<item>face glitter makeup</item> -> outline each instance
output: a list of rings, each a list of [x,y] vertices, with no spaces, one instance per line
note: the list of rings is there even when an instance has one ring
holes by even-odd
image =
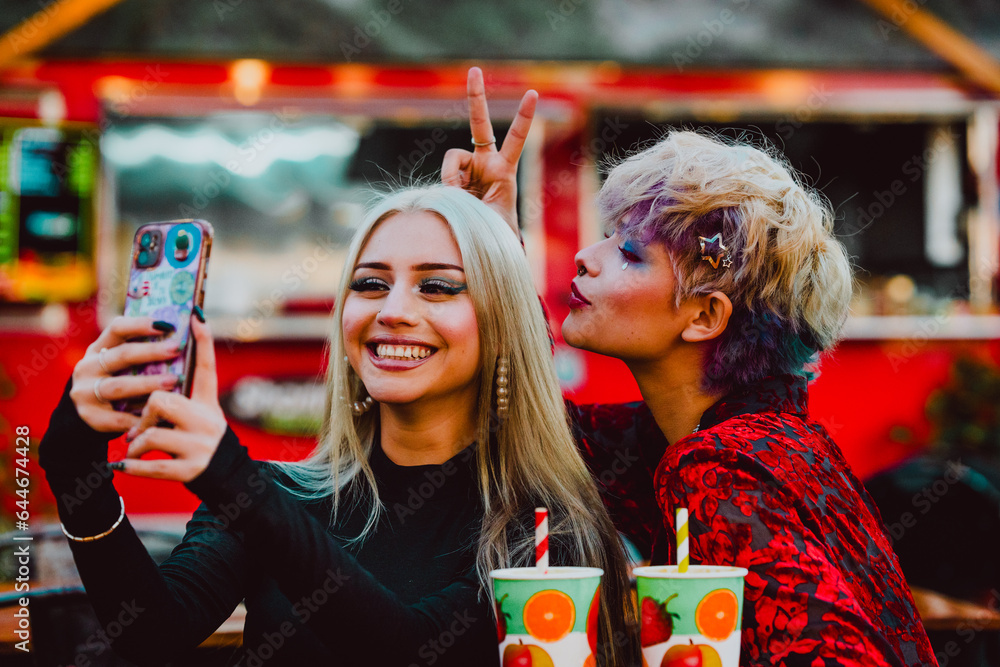
[[[630,263],[642,263],[642,259],[631,241],[626,240],[619,246],[619,250],[622,256],[625,261],[621,268],[623,271],[627,269]]]

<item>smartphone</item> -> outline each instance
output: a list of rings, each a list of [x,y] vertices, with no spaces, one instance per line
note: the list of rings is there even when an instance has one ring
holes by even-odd
[[[183,354],[172,360],[138,365],[122,371],[119,375],[137,375],[176,374],[180,380],[173,390],[190,397],[195,356],[194,342],[190,335],[190,318],[194,307],[203,305],[207,267],[214,233],[212,226],[204,220],[186,219],[144,224],[138,229],[133,240],[124,314],[128,316],[146,316],[159,321],[166,321],[175,327],[175,331],[163,337],[145,337],[136,340],[175,340],[184,346]],[[140,414],[145,402],[145,397],[115,402],[114,409]]]

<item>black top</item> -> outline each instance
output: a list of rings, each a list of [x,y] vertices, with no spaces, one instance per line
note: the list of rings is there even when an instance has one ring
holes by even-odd
[[[91,543],[70,542],[78,568],[98,617],[105,623],[128,615],[129,622],[112,644],[117,653],[140,664],[183,663],[183,655],[215,631],[244,597],[247,610],[243,644],[231,664],[428,665],[498,665],[496,624],[487,596],[481,594],[474,566],[477,540],[483,511],[476,482],[474,444],[442,465],[404,467],[393,464],[376,445],[370,460],[385,509],[375,530],[362,544],[347,542],[360,533],[366,519],[365,500],[349,490],[332,527],[329,501],[310,503],[294,497],[274,481],[278,473],[269,465],[252,460],[231,429],[227,431],[206,470],[186,486],[204,501],[188,524],[184,540],[159,567],[149,557],[127,519],[108,537]],[[105,531],[121,510],[110,474],[92,475],[103,468],[111,435],[93,431],[79,418],[66,388],[39,449],[40,461],[57,499],[60,517],[70,534],[85,536]]]

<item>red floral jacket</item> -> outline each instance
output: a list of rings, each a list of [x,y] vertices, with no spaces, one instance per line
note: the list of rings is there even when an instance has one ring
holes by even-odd
[[[876,507],[823,427],[808,418],[806,379],[787,376],[766,381],[749,390],[729,395],[703,414],[699,431],[668,446],[644,404],[581,406],[568,405],[581,449],[597,479],[616,525],[657,563],[675,562],[673,517],[677,507],[688,507],[691,562],[747,567],[740,665],[833,666],[924,666],[938,665]]]

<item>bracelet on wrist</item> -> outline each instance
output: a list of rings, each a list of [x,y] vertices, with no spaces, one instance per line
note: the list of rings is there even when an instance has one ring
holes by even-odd
[[[109,535],[121,524],[125,517],[124,500],[121,496],[119,496],[121,507],[120,515],[111,527],[105,531],[96,535],[83,537],[75,536],[69,533],[64,525],[60,523],[61,530],[69,540],[76,542],[90,542],[99,540]]]

